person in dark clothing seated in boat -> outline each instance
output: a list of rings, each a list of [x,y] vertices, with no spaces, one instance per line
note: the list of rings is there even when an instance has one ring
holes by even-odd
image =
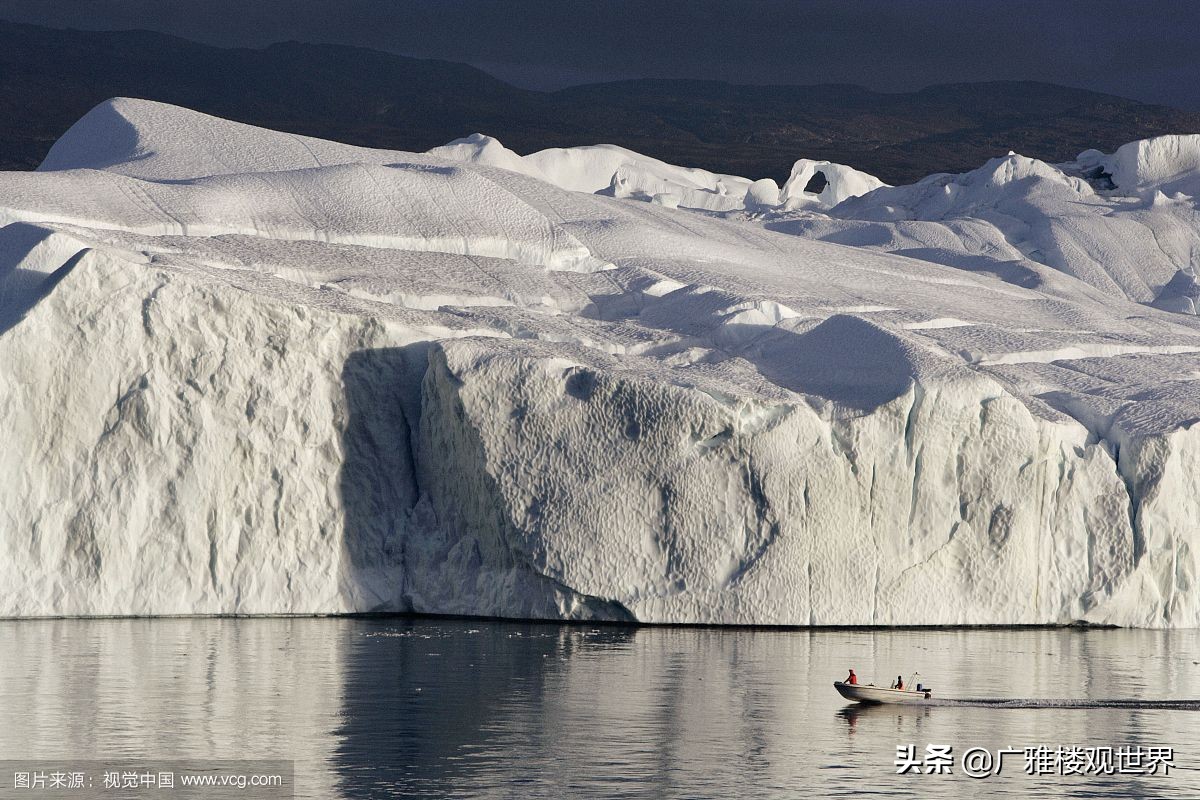
[[[892,688],[900,690],[904,690],[905,688],[902,676],[898,676],[895,683],[893,684]]]
[[[849,675],[845,681],[846,684],[857,685],[858,681],[857,677],[853,669],[849,669]]]

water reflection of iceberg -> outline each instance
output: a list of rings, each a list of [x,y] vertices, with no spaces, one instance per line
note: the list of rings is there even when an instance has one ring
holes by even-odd
[[[407,636],[435,636],[414,647],[414,640],[382,637],[348,650],[347,688],[336,756],[342,795],[357,798],[376,797],[391,792],[411,796],[534,797],[593,796],[703,796],[714,774],[700,765],[726,765],[735,754],[740,775],[755,784],[782,787],[799,777],[802,743],[790,732],[803,727],[803,696],[779,697],[776,671],[807,638],[776,634],[693,629],[657,629],[481,623],[477,634],[467,635],[471,623],[432,624],[416,621]],[[469,674],[446,669],[453,664]]]
[[[178,618],[174,619],[67,619],[0,622],[0,753],[4,759],[68,759],[73,762],[102,762],[106,759],[147,759],[164,766],[173,760],[276,759],[295,761],[296,798],[336,797],[327,739],[312,732],[329,730],[343,705],[342,651],[351,634],[347,626],[320,619],[276,619]]]

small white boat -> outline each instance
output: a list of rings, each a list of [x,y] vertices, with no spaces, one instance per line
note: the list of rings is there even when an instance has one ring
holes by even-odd
[[[871,685],[851,684],[835,681],[834,688],[846,699],[866,704],[898,704],[919,705],[929,703],[932,699],[932,692],[926,688],[920,691],[904,689],[895,689]]]

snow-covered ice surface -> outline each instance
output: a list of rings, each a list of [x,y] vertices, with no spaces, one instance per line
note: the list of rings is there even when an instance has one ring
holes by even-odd
[[[1012,155],[969,173],[893,188],[843,166],[800,161],[785,186],[677,167],[606,145],[519,155],[479,135],[421,154],[368,150],[253,128],[161,104],[117,99],[94,109],[58,142],[38,172],[0,174],[0,615],[421,612],[680,622],[784,624],[995,624],[1088,622],[1140,626],[1199,626],[1200,334],[1197,306],[1199,139],[1169,136],[1055,166]]]

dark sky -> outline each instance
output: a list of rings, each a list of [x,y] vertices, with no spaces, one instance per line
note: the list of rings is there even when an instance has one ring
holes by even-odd
[[[1144,100],[1200,110],[1200,1],[1131,2],[1100,0],[803,0],[748,2],[613,0],[609,2],[438,0],[196,0],[0,0],[0,18],[63,27],[106,29],[146,28],[224,46],[259,46],[288,39],[353,44],[404,54],[472,63],[518,85],[539,89],[628,77],[699,77],[746,83],[855,83],[882,90],[909,90],[935,83],[997,79],[1034,79],[1104,91]]]

